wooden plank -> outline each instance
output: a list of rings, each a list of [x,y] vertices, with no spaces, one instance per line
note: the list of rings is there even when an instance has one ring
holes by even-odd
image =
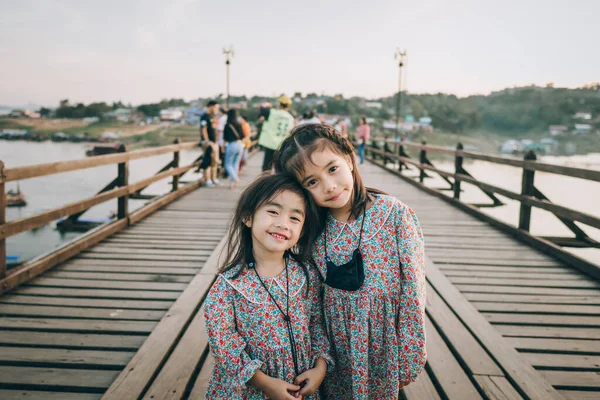
[[[536,353],[520,352],[521,356],[529,362],[533,366],[537,368],[548,369],[559,369],[564,370],[571,369],[588,370],[599,372],[600,370],[600,355],[565,354],[545,353]]]
[[[101,398],[101,394],[87,393],[78,393],[56,392],[25,390],[18,390],[0,389],[0,398],[3,400],[98,400]]]
[[[562,296],[540,295],[507,294],[471,293],[463,293],[464,297],[473,302],[479,301],[500,302],[512,303],[511,302],[526,304],[524,303],[540,304],[568,304],[591,305],[600,305],[600,296]]]
[[[564,266],[560,262],[549,260],[522,260],[516,259],[512,260],[494,259],[478,259],[470,258],[466,254],[463,258],[444,259],[443,256],[431,257],[437,264],[443,264],[478,265],[501,266],[511,266],[524,267],[528,266],[535,267],[541,267]]]
[[[45,176],[60,173],[96,167],[104,165],[115,164],[138,159],[150,157],[157,155],[170,153],[184,149],[191,149],[198,146],[198,143],[192,142],[175,145],[171,145],[154,148],[138,150],[122,153],[91,157],[75,160],[41,164],[13,168],[4,170],[6,176],[5,181],[7,182]]]
[[[441,400],[441,398],[427,373],[425,372],[420,374],[416,381],[410,384],[404,388],[402,390],[406,399],[409,400],[421,400],[425,399],[432,400]]]
[[[214,362],[214,359],[209,351],[193,387],[188,398],[189,399],[204,399],[206,394],[211,373]]]
[[[92,350],[93,349],[108,349],[126,351],[135,351],[142,345],[146,338],[146,335],[125,335],[103,334],[94,333],[92,334],[82,334],[63,332],[20,331],[8,331],[0,330],[0,343],[4,346],[23,346],[43,348],[61,348],[66,349],[71,348],[75,349],[80,348]]]
[[[19,289],[18,294],[42,296],[59,296],[76,299],[81,298],[121,299],[145,300],[174,300],[178,298],[181,292],[176,291],[148,291],[138,290],[134,291],[130,290],[109,289],[89,289],[67,288],[38,286],[27,286]]]
[[[437,264],[439,269],[445,272],[448,271],[471,271],[480,272],[480,271],[487,272],[504,272],[517,274],[524,273],[548,273],[550,274],[581,275],[578,271],[562,266],[535,267],[523,266],[501,266],[479,265],[442,264]]]
[[[51,332],[71,332],[92,333],[135,334],[145,334],[151,332],[156,324],[155,322],[141,321],[121,321],[117,323],[113,321],[86,319],[79,319],[75,320],[67,319],[47,319],[27,318],[23,317],[19,318],[12,318],[6,317],[0,319],[0,329],[5,330],[41,330]]]
[[[36,387],[46,389],[52,386],[56,390],[73,388],[75,390],[83,388],[89,391],[93,391],[100,393],[111,383],[118,374],[118,371],[102,370],[69,369],[65,368],[42,368],[7,366],[0,366],[0,383],[6,385],[13,385],[26,386],[32,389]]]
[[[505,377],[489,376],[476,375],[474,378],[487,398],[501,400],[522,400],[523,398],[508,381]]]
[[[179,292],[184,290],[188,284],[181,283],[141,282],[128,282],[116,281],[94,280],[60,279],[41,277],[40,277],[27,284],[33,286],[66,287],[76,288],[121,289],[134,291],[137,290],[175,291]]]
[[[590,305],[585,305],[541,304],[535,304],[513,303],[506,302],[502,303],[494,302],[471,302],[480,312],[529,313],[552,314],[586,315],[600,315],[600,306]]]
[[[160,249],[140,248],[126,247],[126,248],[115,246],[115,247],[108,245],[100,245],[84,252],[84,254],[95,254],[100,253],[118,255],[139,255],[152,256],[156,255],[161,256],[175,256],[206,257],[211,254],[211,250],[195,250],[197,249],[180,250]]]
[[[453,352],[459,356],[462,360],[462,364],[466,366],[470,374],[480,374],[504,376],[503,372],[477,341],[463,324],[454,314],[435,290],[429,284],[427,288],[426,305],[426,309],[431,321],[435,323],[436,328],[450,345]]]
[[[483,278],[504,279],[539,279],[562,280],[573,280],[578,281],[585,280],[589,280],[589,278],[582,275],[574,273],[570,274],[566,273],[551,273],[547,271],[545,273],[541,272],[537,273],[519,272],[521,273],[509,272],[485,271],[478,270],[480,271],[466,270],[462,271],[449,269],[443,269],[444,273],[448,278],[463,277]]]
[[[34,296],[30,296],[18,294],[0,296],[0,303],[7,304],[19,304],[23,305],[30,304],[51,306],[49,305],[89,308],[112,308],[127,309],[150,310],[168,310],[173,301],[132,300],[126,300],[122,299],[116,300],[88,298],[75,298]]]
[[[585,289],[567,288],[563,289],[559,288],[547,288],[529,287],[507,286],[495,286],[473,285],[468,285],[456,284],[455,287],[463,293],[487,293],[510,294],[522,294],[529,295],[533,294],[544,295],[579,296],[596,296],[597,291],[593,289]]]
[[[188,287],[174,304],[164,318],[157,326],[124,370],[111,385],[102,399],[107,400],[133,400],[139,398],[167,355],[175,345],[181,331],[193,317],[193,313],[211,286],[214,279],[214,275],[210,278],[205,275],[197,275]],[[217,270],[219,263],[219,258],[228,238],[224,237],[205,264],[206,270]]]
[[[429,282],[445,301],[451,309],[485,348],[511,379],[520,389],[524,393],[531,398],[559,399],[560,397],[548,382],[543,379],[540,374],[527,364],[523,362],[514,348],[504,341],[502,337],[490,324],[461,294],[426,255],[425,259],[427,276]]]
[[[69,243],[49,254],[15,269],[11,271],[11,274],[4,279],[0,280],[0,295],[1,295],[49,269],[79,253],[83,250],[97,243],[103,239],[122,229],[127,225],[127,221],[123,220],[119,220],[90,231],[85,235]]]
[[[4,224],[0,225],[0,240],[20,233],[44,226],[58,219],[82,212],[94,206],[124,195],[128,192],[126,187],[120,187],[104,192],[87,199],[71,203],[64,206],[55,208],[36,215],[23,218],[11,221]]]
[[[435,380],[438,382],[447,398],[451,400],[481,399],[480,395],[473,385],[469,378],[429,319],[430,318],[426,317],[427,351],[428,357],[427,361]]]
[[[593,388],[596,390],[600,389],[600,373],[596,372],[578,371],[550,371],[542,370],[541,373],[552,385],[560,387],[562,389],[570,387],[579,388]]]
[[[162,261],[132,260],[122,260],[98,259],[83,257],[80,256],[69,262],[69,265],[92,265],[113,266],[117,266],[162,267],[194,268],[198,268],[202,266],[203,262],[202,261],[198,262],[196,261],[192,262],[186,261]]]
[[[600,339],[600,330],[596,328],[590,327],[583,328],[567,327],[537,326],[509,325],[499,324],[501,325],[495,325],[495,329],[503,335],[508,336],[535,337],[543,338],[584,339]]]
[[[596,340],[577,340],[559,339],[537,338],[506,337],[507,342],[520,351],[537,350],[556,352],[578,352],[590,354],[600,354],[600,341]]]
[[[169,243],[165,242],[149,243],[149,241],[143,242],[144,241],[135,242],[133,241],[127,242],[103,241],[106,245],[99,249],[97,245],[97,250],[104,249],[124,248],[135,249],[151,249],[174,250],[212,250],[218,242],[208,242],[204,241],[200,243],[196,241],[192,241],[183,243],[181,242]]]
[[[28,366],[27,364],[35,364],[36,367],[84,368],[97,369],[116,369],[121,370],[133,356],[135,352],[119,351],[56,349],[46,348],[42,350],[38,348],[20,347],[4,347],[0,353],[0,363],[5,364]]]
[[[176,400],[182,397],[203,354],[208,353],[208,338],[205,325],[204,316],[204,307],[201,307],[190,324],[184,335],[173,352],[144,396],[144,399],[171,399]]]
[[[598,392],[594,391],[589,391],[567,390],[559,390],[559,392],[565,399],[570,400],[598,400]]]
[[[542,287],[563,288],[575,288],[596,289],[600,288],[600,283],[588,279],[586,280],[571,280],[565,279],[561,280],[541,279],[532,279],[520,278],[520,277],[512,279],[475,276],[473,277],[449,277],[452,283],[464,285],[479,285],[502,286]]]
[[[491,313],[481,313],[493,324],[529,325],[563,326],[584,327],[593,327],[600,328],[600,317],[594,316],[581,316],[534,314]]]
[[[49,272],[44,275],[50,278],[63,279],[106,280],[125,281],[148,282],[169,282],[184,283],[188,282],[193,278],[194,274],[190,274],[188,269],[186,276],[176,275],[151,274],[133,273],[109,273],[79,272],[59,271]]]
[[[95,265],[86,265],[71,263],[57,267],[54,271],[69,272],[73,273],[77,272],[82,273],[116,273],[121,272],[125,274],[152,274],[176,276],[194,276],[201,268],[179,267],[174,267],[170,268],[166,267],[142,266],[117,266]]]
[[[209,257],[205,256],[179,256],[163,255],[165,256],[157,255],[147,255],[139,254],[141,255],[129,254],[112,254],[89,252],[85,252],[78,257],[81,259],[95,259],[118,260],[144,261],[148,262],[161,261],[167,261],[171,260],[174,262],[195,262],[199,263],[204,261]]]
[[[41,318],[45,317],[56,318],[71,318],[117,320],[159,321],[164,314],[164,311],[139,310],[132,310],[117,308],[92,308],[70,307],[62,306],[58,307],[54,306],[48,306],[12,304],[0,304],[0,316],[7,317],[36,317]]]

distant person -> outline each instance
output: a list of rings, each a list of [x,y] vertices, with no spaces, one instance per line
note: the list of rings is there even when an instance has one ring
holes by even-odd
[[[365,117],[361,117],[359,121],[358,134],[357,133],[358,152],[360,161],[360,165],[364,163],[365,155],[365,149],[366,143],[370,137],[370,127],[367,122]]]
[[[223,135],[224,142],[226,143],[225,158],[225,168],[229,177],[230,187],[234,188],[239,181],[238,175],[240,162],[242,158],[244,150],[244,145],[242,141],[243,137],[243,129],[239,119],[238,113],[236,109],[230,109],[227,114],[227,120],[224,128]]]
[[[348,132],[347,125],[343,119],[339,119],[337,123],[338,127],[339,127],[338,131],[340,132],[342,137],[348,139]]]
[[[212,100],[208,102],[206,111],[202,116],[200,122],[201,145],[203,149],[204,153],[203,161],[200,168],[204,170],[205,186],[211,187],[220,183],[217,178],[218,167],[219,163],[219,147],[217,143],[217,122],[216,118],[219,108],[218,101]]]
[[[272,167],[273,155],[281,143],[288,135],[291,130],[294,126],[295,120],[289,111],[291,99],[284,95],[278,98],[279,108],[270,110],[268,117],[264,120],[259,140],[259,145],[263,146],[264,156],[262,168],[263,171],[271,171]]]

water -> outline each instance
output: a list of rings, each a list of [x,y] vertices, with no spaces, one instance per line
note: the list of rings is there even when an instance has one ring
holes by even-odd
[[[553,174],[535,171],[535,186],[539,190],[554,203],[563,206],[598,217],[600,217],[600,182],[596,182]],[[477,179],[483,182],[519,193],[521,193],[522,169],[509,166],[499,165],[483,161],[473,161],[469,163],[465,160],[464,168]],[[563,223],[550,212],[532,207],[531,231],[534,235],[545,236],[562,236],[573,237],[574,235]],[[542,156],[539,161],[552,164],[589,169],[600,170],[600,154],[589,154],[573,156]],[[497,195],[506,205],[493,208],[479,208],[483,212],[514,226],[518,226],[520,202]],[[464,182],[461,187],[465,191],[461,192],[461,200],[470,203],[489,203],[493,202],[480,189]],[[600,249],[575,249],[569,248],[567,250],[600,266]],[[428,174],[434,178],[425,180],[428,186],[437,188],[448,187],[447,183],[433,173]],[[433,164],[438,168],[445,171],[454,172],[454,162],[433,160]],[[600,242],[600,230],[576,223],[581,228],[593,239]],[[445,194],[452,195],[452,192],[445,191]],[[413,171],[407,173],[414,175]]]
[[[7,222],[24,218],[77,201],[92,197],[117,176],[117,164],[109,165],[19,181],[20,189],[26,195],[27,206],[20,208],[7,208]],[[85,157],[85,151],[91,148],[91,144],[43,142],[38,143],[0,140],[0,158],[7,168],[36,164],[81,159]],[[55,221],[38,229],[13,236],[7,239],[7,254],[20,257],[23,262],[52,250],[61,245],[79,236],[80,232],[61,233],[55,228]],[[172,159],[172,153],[131,161],[129,165],[129,182],[133,183],[152,176]],[[117,200],[115,199],[93,207],[87,211],[82,218],[107,218],[117,210]],[[153,184],[144,190],[143,194],[164,194],[170,190],[169,177]],[[200,148],[181,152],[180,165],[187,165],[200,155]],[[129,208],[130,212],[142,207],[148,200],[129,200]],[[199,176],[192,171],[183,176],[183,180],[195,180]],[[6,186],[6,191],[17,188],[17,182],[8,182]]]

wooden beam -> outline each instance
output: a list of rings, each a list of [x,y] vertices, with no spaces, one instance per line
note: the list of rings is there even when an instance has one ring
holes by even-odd
[[[0,229],[3,228],[6,221],[6,217],[5,215],[6,211],[7,201],[5,190],[4,175],[4,163],[0,160]],[[4,237],[0,237],[0,279],[5,278],[7,269],[7,262],[6,241]]]
[[[84,159],[26,166],[8,169],[5,170],[5,181],[7,182],[44,176],[71,171],[96,167],[105,165],[122,163],[128,161],[145,158],[187,149],[192,149],[198,147],[198,142],[187,142],[181,144],[164,146],[160,147],[133,151],[122,154],[114,154],[102,156],[97,156]]]
[[[34,277],[48,270],[54,266],[68,259],[127,226],[127,220],[120,220],[115,222],[102,226],[90,231],[85,235],[46,255],[36,259],[11,271],[9,275],[0,281],[0,295],[1,295]]]
[[[83,200],[69,204],[65,206],[56,208],[33,216],[13,221],[0,225],[0,240],[35,228],[43,226],[50,222],[90,208],[93,206],[118,197],[128,194],[128,187],[123,187],[118,189],[114,189],[97,195],[89,199]]]
[[[421,184],[404,175],[370,160],[373,164],[390,172],[406,182],[429,194],[433,195],[478,218],[478,219],[488,223],[511,235],[522,242],[571,266],[588,275],[597,280],[600,280],[600,266],[594,264],[571,253],[567,252],[555,244],[549,241],[531,234],[525,231],[520,230],[513,226],[486,214],[471,205],[453,199],[436,190]]]
[[[187,329],[215,279],[215,275],[198,274],[189,285],[154,329],[142,346],[102,397],[103,400],[136,400],[142,398],[151,385],[154,378],[159,373],[161,368],[177,345],[183,332]],[[216,271],[220,262],[220,256],[227,240],[226,235],[214,250],[202,269]]]

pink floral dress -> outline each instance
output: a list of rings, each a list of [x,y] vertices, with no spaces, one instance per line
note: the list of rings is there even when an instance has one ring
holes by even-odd
[[[205,303],[205,318],[211,353],[215,360],[206,395],[206,399],[267,399],[266,395],[248,382],[258,369],[270,376],[292,383],[295,378],[294,366],[286,324],[281,313],[258,279],[254,270],[246,270],[238,277],[233,280],[234,270],[229,270],[219,276],[210,291]],[[312,368],[319,357],[323,357],[327,362],[329,371],[333,368],[333,359],[329,356],[330,348],[323,324],[321,296],[322,285],[317,272],[314,268],[308,268],[310,286],[307,294],[307,280],[301,266],[291,259],[288,265],[290,302],[289,309],[297,350],[297,358],[300,373]],[[282,307],[286,310],[286,276],[284,272],[275,278],[261,278],[273,296]],[[319,393],[304,397],[305,399],[319,399]]]
[[[359,291],[345,291],[324,285],[324,315],[335,361],[335,371],[327,376],[324,382],[325,391],[330,399],[398,399],[400,382],[413,382],[422,370],[426,361],[424,321],[425,313],[425,292],[424,243],[420,225],[413,211],[395,198],[378,194],[373,205],[366,212],[366,219],[360,249],[364,259],[365,281]],[[363,216],[349,223],[340,222],[329,216],[327,222],[327,247],[329,256],[334,264],[340,265],[349,261],[358,244]],[[322,274],[327,276],[323,233],[315,245],[315,260]]]

